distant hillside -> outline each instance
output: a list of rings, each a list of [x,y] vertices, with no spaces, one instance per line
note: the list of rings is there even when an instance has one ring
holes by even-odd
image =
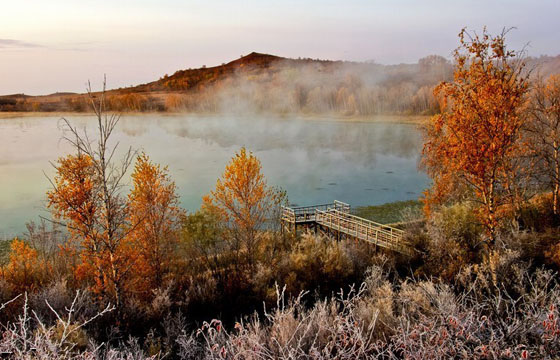
[[[431,114],[437,111],[437,105],[432,94],[434,86],[440,82],[451,78],[453,69],[452,64],[441,56],[433,55],[420,59],[416,64],[383,65],[372,63],[365,63],[308,59],[290,59],[266,54],[253,53],[219,66],[180,70],[171,75],[165,75],[156,81],[131,87],[110,90],[107,94],[107,105],[111,111],[142,111],[205,112],[209,113],[230,112],[329,114],[356,115],[393,114]],[[83,112],[89,110],[86,94],[57,93],[43,96],[28,96],[21,94],[0,96],[0,111],[68,111]],[[552,57],[527,58],[528,69],[533,69],[533,74],[549,75],[553,73],[560,73],[560,56]]]
[[[200,90],[219,82],[229,77],[242,74],[246,76],[273,72],[286,67],[293,67],[314,62],[321,64],[333,63],[329,61],[310,60],[295,60],[266,54],[262,54],[254,52],[241,58],[219,66],[211,67],[205,67],[197,69],[179,70],[170,76],[166,75],[158,80],[150,83],[136,86],[127,90],[139,92],[154,91],[178,91],[191,90],[195,89]]]

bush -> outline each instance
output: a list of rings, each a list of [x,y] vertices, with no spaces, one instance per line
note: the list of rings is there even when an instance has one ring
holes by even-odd
[[[286,285],[287,293],[295,296],[301,292],[310,289],[315,289],[323,294],[327,294],[338,289],[347,284],[354,274],[353,270],[353,265],[342,243],[326,238],[307,233],[302,236],[300,241],[284,256],[278,265],[274,275],[274,281]]]
[[[522,204],[519,211],[519,224],[522,229],[541,232],[548,228],[557,225],[557,220],[553,212],[552,197],[551,193],[536,194],[531,200]]]
[[[32,247],[27,243],[17,238],[11,241],[9,261],[2,269],[3,277],[15,295],[29,290],[36,289],[47,283],[51,271],[50,264],[44,261],[40,257],[37,250]]]
[[[560,293],[553,272],[539,271],[533,276],[522,276],[517,286],[531,290],[518,297],[510,297],[503,287],[496,293],[480,298],[467,291],[456,293],[449,286],[428,281],[408,281],[398,284],[387,283],[379,268],[373,268],[364,284],[357,290],[318,302],[310,308],[304,306],[301,296],[286,302],[283,291],[279,291],[276,310],[266,313],[264,318],[253,316],[245,322],[238,323],[232,331],[226,331],[219,320],[205,323],[195,336],[186,334],[178,339],[184,358],[194,348],[201,359],[232,359],[240,357],[246,359],[294,358],[301,359],[427,359],[460,358],[478,359],[497,358],[530,358],[552,359],[560,350],[560,332],[559,319]],[[197,340],[202,340],[204,357],[199,347],[192,346]]]
[[[23,311],[14,322],[7,323],[0,334],[0,351],[18,359],[52,358],[67,359],[158,359],[163,358],[196,359],[417,359],[452,358],[486,359],[491,358],[526,358],[553,359],[560,351],[560,290],[556,273],[540,269],[530,276],[522,263],[516,268],[516,254],[506,252],[497,261],[498,287],[489,291],[485,284],[490,284],[488,269],[480,269],[472,276],[464,276],[463,290],[459,291],[448,285],[427,280],[388,281],[386,270],[379,266],[371,266],[362,285],[317,301],[311,306],[306,303],[304,294],[288,299],[285,288],[275,288],[277,300],[272,311],[266,306],[262,316],[257,314],[241,319],[229,329],[219,320],[205,321],[198,330],[188,333],[185,319],[180,312],[165,317],[162,334],[151,330],[144,339],[134,338],[112,341],[103,345],[94,345],[88,327],[101,326],[95,322],[113,309],[108,307],[90,317],[79,313],[80,293],[77,294],[64,312],[57,312],[48,300],[44,302],[54,315],[48,321],[31,308],[28,299],[24,296]],[[510,283],[501,283],[508,278]]]
[[[423,274],[432,274],[447,280],[452,280],[461,269],[470,264],[478,262],[479,258],[477,245],[483,232],[483,230],[476,218],[471,207],[465,204],[456,204],[451,206],[442,208],[431,216],[427,226],[427,236],[429,240],[424,244],[425,248],[421,249],[425,254],[424,258],[425,264],[422,270]]]

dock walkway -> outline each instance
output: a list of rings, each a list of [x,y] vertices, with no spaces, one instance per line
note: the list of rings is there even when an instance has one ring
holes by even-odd
[[[404,239],[404,231],[393,227],[382,224],[350,214],[350,205],[336,200],[332,204],[328,204],[299,207],[283,207],[282,218],[282,228],[291,231],[297,231],[298,227],[314,228],[328,235],[339,239],[343,237],[365,241],[380,247],[408,255],[413,255],[413,245]]]

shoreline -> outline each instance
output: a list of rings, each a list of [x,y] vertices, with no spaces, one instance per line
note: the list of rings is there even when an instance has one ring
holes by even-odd
[[[353,214],[372,221],[387,225],[397,224],[403,221],[402,216],[403,211],[407,209],[421,213],[423,204],[419,197],[415,199],[405,200],[399,200],[373,205],[367,205],[353,206],[352,209]],[[0,230],[0,252],[4,241],[10,241],[15,237],[22,237],[25,231],[17,232],[9,232]],[[193,212],[186,210],[192,214]]]
[[[362,115],[310,114],[284,114],[254,113],[249,114],[223,113],[204,113],[182,112],[121,112],[120,116],[136,116],[140,117],[149,116],[174,116],[212,117],[219,116],[223,117],[240,116],[265,117],[276,117],[280,119],[300,119],[308,121],[327,121],[357,123],[389,123],[412,124],[420,125],[426,123],[430,117],[429,115],[376,115],[366,116]],[[77,117],[94,116],[93,112],[0,112],[0,119],[32,118],[37,117]]]

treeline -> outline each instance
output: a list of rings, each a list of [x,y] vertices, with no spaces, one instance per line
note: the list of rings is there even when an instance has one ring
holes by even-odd
[[[20,95],[15,95],[0,97],[0,111],[11,112],[76,112],[80,113],[91,112],[91,100],[88,95],[70,94],[72,95],[52,95],[41,97],[36,97]],[[158,112],[167,111],[163,101],[158,97],[147,94],[131,93],[117,94],[109,96],[105,95],[106,107],[112,111],[125,112]]]
[[[382,114],[433,114],[439,109],[432,94],[434,86],[441,81],[449,79],[452,73],[452,64],[442,57],[433,55],[420,60],[418,64],[387,66],[377,64],[337,62],[306,60],[293,60],[278,58],[262,63],[252,60],[208,69],[189,70],[165,77],[154,83],[134,88],[110,91],[106,94],[107,110],[114,111],[150,112],[157,111],[218,113],[223,112],[246,112],[250,113],[307,114],[371,115]],[[64,111],[87,112],[90,107],[87,95],[70,94],[62,96],[30,97],[5,97],[0,100],[0,111]]]
[[[388,66],[360,63],[313,63],[294,66],[279,62],[274,69],[268,68],[264,71],[239,72],[207,88],[202,88],[195,94],[178,94],[167,99],[166,108],[178,110],[221,112],[225,111],[254,112],[325,114],[358,115],[393,114],[431,114],[437,111],[437,105],[432,95],[433,88],[438,82],[448,79],[452,72],[452,65],[445,59],[438,56],[431,56],[420,60],[418,64],[408,65]]]
[[[109,91],[106,95],[107,109],[111,111],[128,112],[177,112],[228,113],[326,114],[367,116],[397,114],[432,115],[440,111],[440,107],[432,92],[439,82],[451,80],[453,72],[453,63],[440,56],[433,55],[420,59],[417,64],[386,65],[363,63],[287,59],[261,54],[252,54],[238,60],[217,67],[178,71],[155,82],[130,88]],[[42,97],[33,97],[18,95],[0,97],[0,111],[56,111],[87,112],[90,108],[90,101],[87,95],[69,94],[54,94]],[[526,58],[527,70],[544,78],[560,72],[560,57]]]

